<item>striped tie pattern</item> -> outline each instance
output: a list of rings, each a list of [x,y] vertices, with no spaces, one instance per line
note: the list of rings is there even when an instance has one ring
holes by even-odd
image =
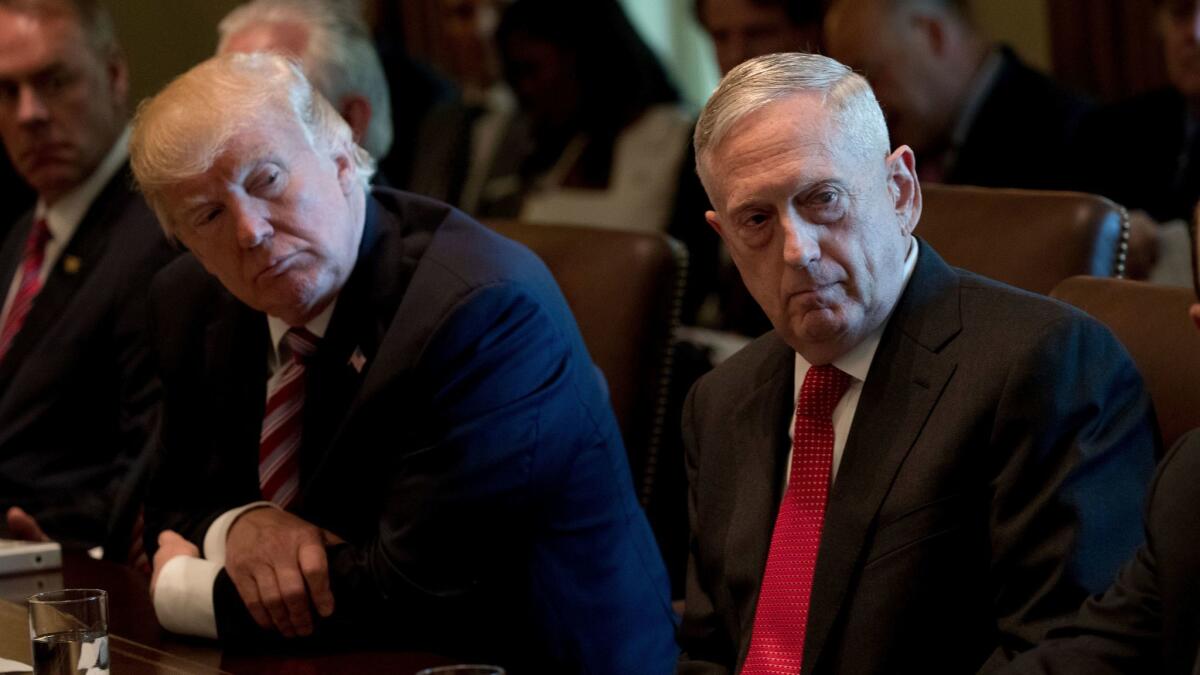
[[[749,652],[742,673],[746,675],[797,675],[801,669],[809,605],[831,474],[834,438],[832,413],[851,382],[850,376],[830,365],[811,367],[806,374],[797,402],[792,461],[788,484],[774,527],[765,571],[756,609]]]
[[[35,221],[27,239],[21,266],[18,288],[13,298],[9,312],[3,326],[0,330],[0,361],[6,355],[15,337],[20,330],[42,285],[40,274],[45,258],[45,248],[52,237],[45,219],[40,218]]]
[[[283,338],[284,352],[281,369],[269,389],[260,440],[259,473],[261,491],[264,499],[275,503],[286,510],[294,500],[299,486],[299,452],[302,436],[302,414],[305,397],[306,375],[306,363],[315,354],[319,338],[304,328],[291,328]]]

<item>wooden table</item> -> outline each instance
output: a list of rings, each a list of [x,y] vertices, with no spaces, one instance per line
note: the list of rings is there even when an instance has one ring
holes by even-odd
[[[22,598],[34,592],[62,588],[101,588],[109,592],[109,621],[111,672],[115,675],[153,675],[169,673],[197,673],[203,675],[226,673],[245,673],[253,675],[339,673],[394,673],[398,675],[412,675],[422,668],[449,663],[446,659],[429,654],[381,651],[319,651],[301,648],[303,655],[274,652],[238,653],[223,651],[213,642],[170,635],[159,627],[149,598],[146,578],[125,567],[75,554],[64,554],[64,568],[58,572],[0,578],[0,633],[0,657],[31,664],[31,656],[27,612]]]

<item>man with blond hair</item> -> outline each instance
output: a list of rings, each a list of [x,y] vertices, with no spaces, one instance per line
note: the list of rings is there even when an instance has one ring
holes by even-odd
[[[151,300],[165,395],[161,462],[147,499],[147,531],[158,536],[152,595],[159,620],[170,630],[235,641],[275,634],[290,638],[353,638],[510,666],[514,672],[660,673],[669,670],[676,654],[665,570],[635,496],[618,428],[584,344],[551,275],[532,253],[441,203],[386,189],[368,189],[373,162],[353,141],[349,127],[288,60],[270,54],[233,54],[209,60],[186,73],[142,107],[130,146],[135,175],[165,229],[191,251],[157,277]]]
[[[679,673],[970,673],[1003,663],[1069,618],[1085,594],[1104,587],[1139,539],[1138,512],[1157,443],[1148,398],[1128,356],[1107,330],[1077,311],[946,265],[932,248],[914,236],[923,206],[913,152],[906,145],[891,150],[883,115],[866,80],[836,61],[813,54],[777,54],[749,60],[726,75],[700,117],[694,139],[699,173],[714,206],[707,220],[721,235],[752,295],[775,327],[697,382],[684,406],[684,427],[692,541]]]

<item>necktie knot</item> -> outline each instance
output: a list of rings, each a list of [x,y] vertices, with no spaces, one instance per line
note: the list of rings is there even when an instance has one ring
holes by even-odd
[[[851,382],[851,376],[831,365],[811,366],[805,376],[797,402],[797,416],[821,419],[829,419]]]
[[[302,365],[306,363],[316,352],[321,339],[304,327],[292,327],[285,333],[283,341],[291,360]]]
[[[32,255],[41,256],[44,252],[46,245],[53,238],[45,218],[38,218],[35,221],[29,233],[26,243],[26,248],[25,253],[27,257]]]

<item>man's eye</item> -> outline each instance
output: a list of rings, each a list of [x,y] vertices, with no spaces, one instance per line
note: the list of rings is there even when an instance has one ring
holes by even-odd
[[[197,227],[203,227],[212,223],[220,216],[223,210],[217,206],[213,208],[202,211],[197,219],[196,224]]]
[[[746,227],[756,228],[766,224],[769,219],[766,213],[759,213],[757,214],[752,214],[746,217],[743,222]]]
[[[813,198],[813,203],[822,206],[830,205],[836,202],[838,197],[837,193],[831,190],[818,192]]]

